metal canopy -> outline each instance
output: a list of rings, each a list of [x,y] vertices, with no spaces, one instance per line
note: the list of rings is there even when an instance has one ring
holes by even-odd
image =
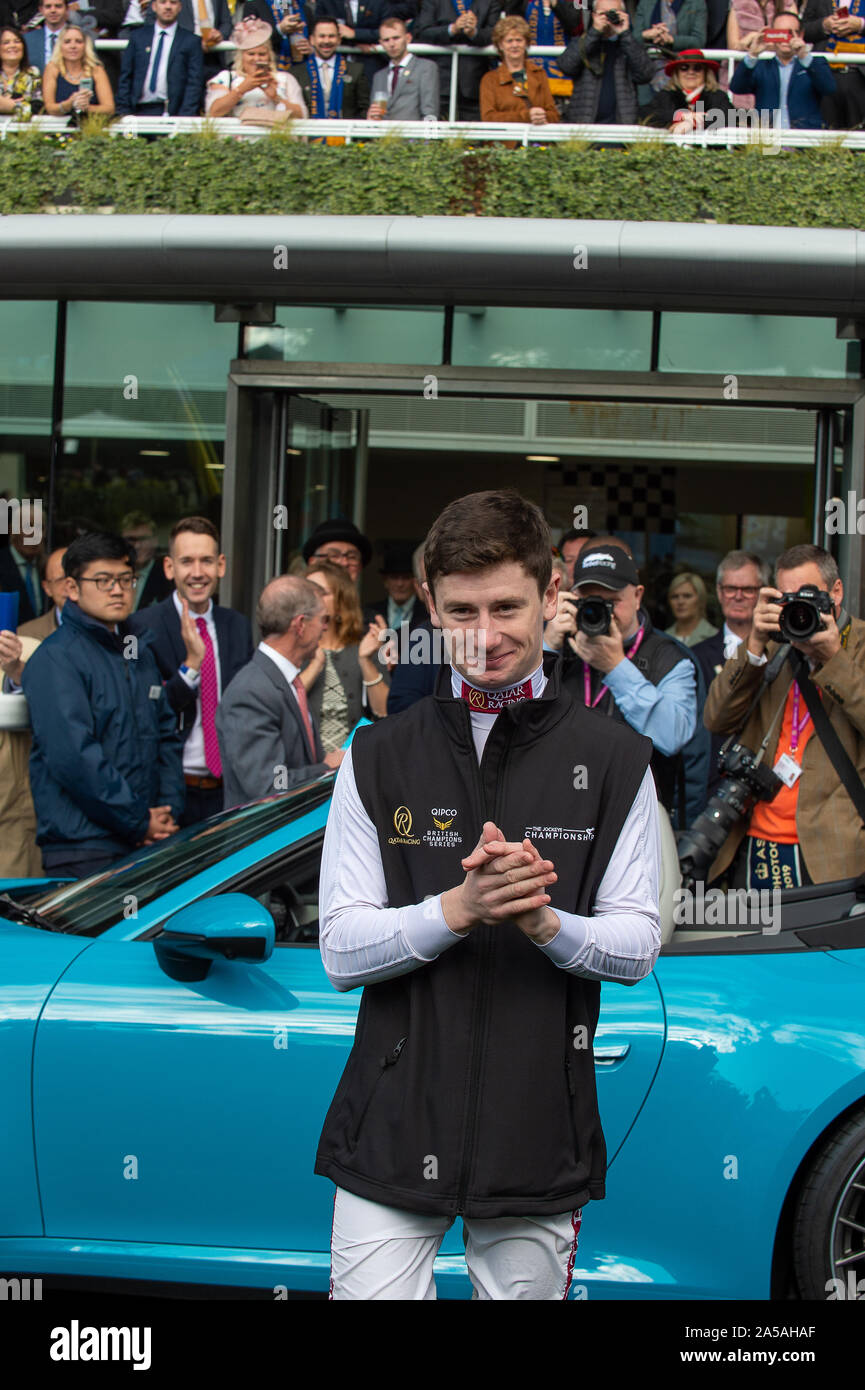
[[[69,299],[243,302],[532,305],[551,307],[667,310],[865,317],[865,234],[855,231],[647,222],[425,217],[379,217],[31,215],[0,218],[0,296],[9,299]]]

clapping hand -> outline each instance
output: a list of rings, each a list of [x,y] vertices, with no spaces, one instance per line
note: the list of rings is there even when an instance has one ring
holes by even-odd
[[[465,935],[479,924],[513,921],[528,937],[543,945],[559,931],[560,921],[548,908],[550,897],[546,891],[557,879],[553,861],[543,860],[529,839],[525,839],[520,843],[506,841],[503,832],[492,822],[486,821],[477,847],[460,862],[466,873],[465,883],[442,894],[442,910],[450,930]]]

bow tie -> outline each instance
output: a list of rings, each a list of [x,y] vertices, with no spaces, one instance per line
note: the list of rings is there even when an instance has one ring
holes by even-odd
[[[460,697],[467,701],[471,709],[481,712],[499,712],[505,705],[517,703],[532,698],[532,680],[528,679],[520,684],[503,690],[486,691],[475,688],[463,680],[461,686]]]

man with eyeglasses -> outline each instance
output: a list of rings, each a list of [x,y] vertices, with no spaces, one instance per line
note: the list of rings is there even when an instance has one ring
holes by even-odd
[[[308,563],[313,559],[324,559],[344,567],[355,584],[359,584],[362,569],[368,564],[372,554],[372,546],[368,538],[361,533],[353,523],[341,518],[322,522],[306,541],[302,549],[303,559]]]
[[[33,736],[30,777],[44,867],[48,876],[77,878],[101,872],[139,846],[173,835],[184,804],[181,743],[147,634],[131,634],[126,623],[133,606],[135,551],[118,535],[89,533],[72,541],[62,561],[69,588],[60,627],[43,642],[24,667],[22,682],[29,706]]]
[[[723,557],[716,571],[716,592],[724,619],[723,628],[711,637],[695,645],[691,651],[703,670],[707,691],[727,660],[736,655],[741,642],[748,637],[760,588],[769,583],[769,566],[755,554],[741,550],[732,550]],[[718,755],[727,735],[712,734],[707,797],[713,795],[721,778],[717,765]]]

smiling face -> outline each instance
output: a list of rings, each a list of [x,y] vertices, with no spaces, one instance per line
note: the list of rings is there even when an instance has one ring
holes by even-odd
[[[316,24],[310,35],[310,42],[315,53],[324,60],[329,60],[333,55],[339,43],[339,31],[336,21],[322,21]]]
[[[455,641],[453,666],[471,683],[483,689],[496,689],[518,684],[541,664],[543,624],[555,615],[560,575],[554,573],[542,597],[537,583],[518,562],[512,561],[481,570],[440,576],[435,583],[435,594],[431,598],[431,615],[435,624],[453,635],[475,633],[476,661],[460,661],[455,657],[472,653],[472,641]]]
[[[25,47],[21,39],[11,29],[4,29],[0,34],[0,61],[7,70],[15,70],[24,64]]]
[[[242,51],[242,68],[245,76],[259,76],[270,69],[272,50],[271,45],[269,41],[260,45]]]
[[[181,531],[171,540],[170,553],[164,560],[164,570],[167,577],[173,579],[179,596],[186,599],[190,608],[199,613],[204,613],[221,577],[225,574],[226,563],[224,555],[219,554],[217,542],[210,535]]]
[[[698,64],[682,64],[678,70],[680,85],[684,91],[689,92],[702,85],[705,81],[706,69],[704,65]]]

